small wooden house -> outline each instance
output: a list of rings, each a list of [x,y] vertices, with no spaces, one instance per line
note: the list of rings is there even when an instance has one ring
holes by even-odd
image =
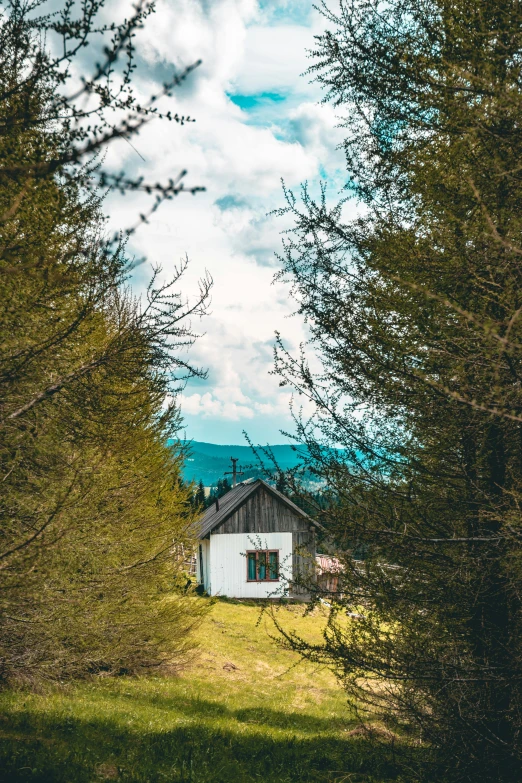
[[[240,598],[276,598],[287,597],[305,600],[310,596],[302,583],[315,575],[315,543],[317,524],[288,498],[262,480],[258,480],[240,483],[206,510],[199,521],[198,532],[197,579],[208,594]]]

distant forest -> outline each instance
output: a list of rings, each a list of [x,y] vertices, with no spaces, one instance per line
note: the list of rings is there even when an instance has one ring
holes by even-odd
[[[219,445],[203,442],[193,441],[190,445],[190,452],[183,466],[183,479],[188,482],[194,481],[198,484],[201,480],[206,487],[217,486],[218,480],[223,479],[226,472],[231,471],[231,457],[239,458],[238,467],[244,473],[239,479],[266,477],[253,451],[249,446]],[[294,468],[301,462],[300,455],[302,448],[284,444],[266,447],[274,456],[280,469],[284,471]],[[267,458],[264,466],[269,470],[273,467],[275,475],[275,466],[271,466]]]

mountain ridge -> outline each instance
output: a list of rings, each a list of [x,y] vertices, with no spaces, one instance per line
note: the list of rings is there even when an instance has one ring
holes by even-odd
[[[218,480],[223,478],[226,472],[231,471],[231,457],[238,458],[238,469],[242,467],[244,471],[241,478],[262,477],[263,471],[259,464],[251,447],[247,445],[233,445],[214,444],[204,441],[186,441],[188,453],[183,468],[183,477],[185,481],[203,481],[204,486],[215,486]],[[301,456],[306,452],[303,446],[288,444],[276,444],[262,447],[256,447],[261,456],[263,449],[273,454],[280,468],[287,470],[301,463]]]

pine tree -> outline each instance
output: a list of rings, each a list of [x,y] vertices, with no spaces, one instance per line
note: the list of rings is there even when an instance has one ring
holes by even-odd
[[[305,187],[302,202],[286,193],[296,229],[287,239],[281,276],[289,280],[324,366],[316,376],[303,356],[291,357],[280,340],[277,364],[282,383],[294,385],[318,407],[312,422],[296,420],[299,436],[308,447],[309,467],[326,482],[333,503],[319,515],[345,557],[341,602],[365,615],[356,622],[339,622],[335,607],[322,649],[290,637],[289,642],[306,655],[333,665],[349,691],[389,721],[405,721],[432,750],[427,780],[510,781],[522,777],[521,713],[522,645],[520,622],[522,439],[521,351],[522,223],[520,50],[522,45],[522,10],[516,2],[438,2],[357,0],[342,3],[337,16],[323,6],[329,30],[318,38],[311,69],[342,116],[346,131],[347,197],[356,196],[364,207],[352,220],[345,201],[329,207],[325,189],[317,201]],[[357,540],[365,545],[364,569],[349,556]]]
[[[205,493],[205,488],[202,479],[200,479],[197,490],[195,496],[195,501],[196,505],[201,507],[205,507],[205,502],[206,498]]]
[[[288,485],[287,478],[284,471],[279,471],[277,475],[276,485],[276,489],[283,494],[288,494]]]
[[[178,379],[193,371],[176,351],[194,339],[184,322],[185,308],[176,287],[184,267],[178,269],[173,285],[162,286],[153,278],[145,303],[139,304],[124,287],[130,268],[123,243],[105,239],[98,165],[91,155],[114,136],[98,134],[106,124],[105,111],[134,108],[129,86],[123,102],[111,91],[117,55],[127,47],[128,74],[132,74],[132,36],[144,19],[144,5],[115,32],[105,65],[85,88],[106,86],[98,112],[93,110],[91,130],[86,129],[81,108],[65,100],[66,64],[74,59],[79,39],[95,37],[98,26],[91,12],[101,9],[100,3],[83,5],[78,22],[71,18],[75,5],[68,4],[58,16],[36,18],[37,4],[28,6],[14,1],[0,19],[0,334],[0,459],[2,467],[0,574],[0,676],[5,680],[78,675],[103,670],[110,672],[130,671],[182,658],[190,644],[189,630],[198,617],[197,607],[176,589],[183,565],[177,554],[182,544],[189,547],[192,516],[187,489],[179,484],[182,449],[167,447],[167,439],[175,437],[181,423],[175,406],[163,406],[168,394],[175,394]],[[46,37],[59,33],[63,39],[64,58],[55,59],[46,46]],[[205,283],[195,313],[202,313],[209,285]]]

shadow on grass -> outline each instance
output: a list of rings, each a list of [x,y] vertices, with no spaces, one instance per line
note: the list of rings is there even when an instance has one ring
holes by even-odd
[[[353,721],[344,718],[318,717],[296,711],[279,711],[269,707],[260,706],[241,708],[233,708],[221,702],[177,694],[171,697],[161,695],[156,692],[151,694],[134,692],[111,694],[111,701],[116,705],[133,710],[137,708],[148,708],[181,714],[186,718],[207,722],[214,720],[228,721],[244,724],[259,724],[269,727],[305,733],[314,734],[336,731],[353,725]]]
[[[371,743],[362,738],[339,739],[331,736],[296,738],[268,736],[248,728],[247,716],[261,712],[266,724],[284,723],[289,717],[272,711],[246,710],[228,711],[220,705],[199,701],[186,708],[195,710],[192,715],[203,717],[207,708],[228,714],[229,718],[239,720],[235,713],[243,716],[236,729],[209,726],[208,722],[182,717],[177,727],[164,730],[126,727],[121,721],[104,718],[87,720],[72,716],[64,717],[47,713],[17,712],[2,723],[0,734],[0,780],[7,781],[32,781],[40,783],[89,783],[100,780],[132,781],[138,783],[165,781],[172,783],[253,783],[261,780],[265,783],[305,783],[348,780],[352,783],[394,781],[399,773],[396,753],[390,747]],[[159,706],[155,697],[149,701]],[[165,699],[165,710],[171,700]]]

